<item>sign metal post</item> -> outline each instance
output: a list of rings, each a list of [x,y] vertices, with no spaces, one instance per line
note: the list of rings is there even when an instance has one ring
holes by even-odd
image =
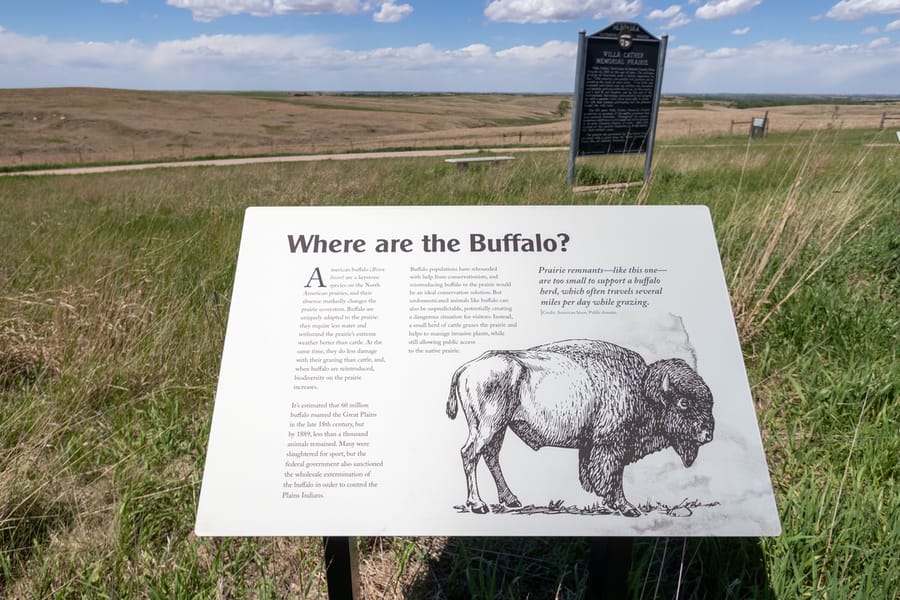
[[[590,539],[590,551],[588,567],[587,588],[586,598],[613,599],[624,598],[628,596],[628,577],[630,570],[633,538],[628,537],[602,537]]]
[[[359,581],[358,554],[355,537],[340,537],[324,537],[323,541],[328,591],[328,600],[359,600],[361,596]]]
[[[582,114],[584,83],[585,55],[586,47],[585,30],[579,30],[577,54],[576,73],[573,103],[572,130],[570,137],[570,150],[568,162],[567,176],[568,186],[574,186],[574,180],[576,161],[576,157],[579,152],[579,136],[575,134],[580,126]]]
[[[658,114],[659,106],[661,95],[661,87],[664,68],[668,36],[663,34],[660,42],[658,62],[658,67],[652,107],[650,127],[647,140],[647,148],[643,180],[646,184],[650,177]]]

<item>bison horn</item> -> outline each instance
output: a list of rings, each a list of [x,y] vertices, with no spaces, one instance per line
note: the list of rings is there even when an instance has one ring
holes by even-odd
[[[670,390],[670,384],[669,375],[670,374],[666,373],[663,379],[661,384],[661,388],[664,394],[668,394]]]

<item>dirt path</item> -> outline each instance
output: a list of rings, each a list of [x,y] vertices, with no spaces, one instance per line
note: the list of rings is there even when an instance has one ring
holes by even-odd
[[[150,169],[206,166],[211,167],[269,163],[306,162],[333,160],[348,160],[425,157],[457,156],[476,153],[480,149],[437,149],[429,150],[367,152],[340,154],[326,154],[238,158],[180,161],[82,167],[60,168],[1,173],[0,176],[27,176],[88,174]],[[490,148],[481,150],[496,153],[548,152],[568,150],[568,147],[554,147]]]

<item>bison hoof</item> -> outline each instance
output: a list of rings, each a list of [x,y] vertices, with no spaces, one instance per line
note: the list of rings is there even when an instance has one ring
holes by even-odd
[[[619,511],[623,516],[630,517],[638,517],[642,514],[638,509],[633,506],[629,504],[625,503],[619,507]]]
[[[478,514],[484,514],[489,512],[488,506],[483,502],[469,504],[471,512]]]
[[[510,494],[507,496],[499,498],[502,505],[508,508],[521,508],[522,504],[516,496],[512,494]]]

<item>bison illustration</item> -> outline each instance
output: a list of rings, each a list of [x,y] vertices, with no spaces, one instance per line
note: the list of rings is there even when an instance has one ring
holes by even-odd
[[[468,436],[460,451],[467,485],[467,505],[473,513],[487,513],[488,508],[479,495],[476,479],[477,460],[482,457],[495,482],[500,503],[510,508],[522,505],[507,485],[497,459],[508,427],[533,450],[546,446],[578,449],[579,480],[584,490],[597,494],[606,507],[631,518],[641,514],[623,495],[623,468],[652,453],[672,446],[686,467],[692,466],[701,445],[713,440],[712,394],[702,378],[682,359],[661,360],[648,365],[637,352],[604,341],[566,340],[517,351],[489,351],[458,368],[452,377],[446,413],[455,419],[460,403],[468,423]]]

